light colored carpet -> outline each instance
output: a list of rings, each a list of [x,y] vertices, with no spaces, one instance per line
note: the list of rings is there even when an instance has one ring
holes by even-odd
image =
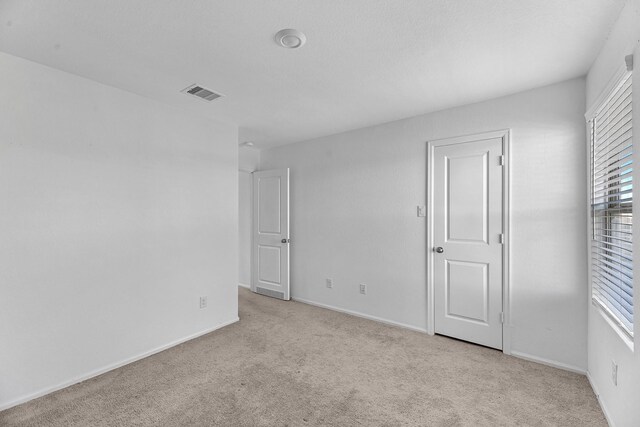
[[[257,295],[240,289],[240,322],[111,372],[0,413],[0,426],[181,426],[185,425],[248,426],[553,426],[607,426],[586,377],[507,356],[497,351],[438,336],[434,337],[294,302],[285,302]]]

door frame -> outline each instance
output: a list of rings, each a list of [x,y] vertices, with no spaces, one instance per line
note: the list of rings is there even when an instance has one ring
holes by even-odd
[[[503,354],[511,354],[511,314],[510,309],[511,305],[510,270],[511,224],[510,220],[511,206],[510,202],[511,198],[510,182],[511,178],[511,129],[504,129],[461,136],[427,141],[427,225],[426,229],[427,253],[427,332],[430,336],[435,334],[435,308],[434,259],[435,255],[432,249],[434,245],[434,187],[434,151],[436,147],[466,143],[497,138],[501,138],[504,158],[502,173],[503,193],[503,229],[504,237],[502,267],[503,281],[503,305],[502,310],[504,317],[502,325],[503,337]]]
[[[253,246],[254,244],[253,227],[253,173],[257,171],[252,171],[244,169],[238,168],[239,173],[246,173],[249,177],[249,195],[250,201],[249,205],[250,213],[250,220],[251,226],[249,231],[250,233],[250,251],[249,257],[250,269],[249,276],[250,282],[248,288],[249,289],[255,292],[253,281],[253,268],[254,270],[253,261]]]

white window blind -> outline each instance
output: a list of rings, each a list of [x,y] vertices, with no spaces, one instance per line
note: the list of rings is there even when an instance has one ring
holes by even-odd
[[[628,335],[633,336],[633,261],[632,244],[633,199],[632,92],[632,77],[630,73],[603,104],[590,122],[592,173],[592,215],[593,225],[592,248],[592,297],[621,327]]]

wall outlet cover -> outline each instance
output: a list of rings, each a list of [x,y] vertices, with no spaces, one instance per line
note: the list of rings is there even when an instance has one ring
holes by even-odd
[[[359,290],[360,294],[366,294],[366,290],[367,286],[366,284],[360,284],[359,286]]]
[[[333,279],[327,278],[326,281],[326,287],[329,288],[333,288]]]

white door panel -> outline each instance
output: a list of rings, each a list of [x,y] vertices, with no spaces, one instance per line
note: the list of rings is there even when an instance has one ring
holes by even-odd
[[[503,247],[500,239],[503,232],[503,185],[500,159],[503,153],[503,138],[482,139],[479,135],[478,140],[434,146],[432,150],[433,162],[432,178],[433,192],[432,224],[433,236],[433,276],[435,315],[434,332],[498,349],[502,349],[502,325],[501,320],[503,288],[502,268],[503,256]]]
[[[266,282],[277,285],[281,283],[280,267],[281,263],[281,246],[274,246],[260,245],[258,249],[259,253],[258,259],[259,261],[259,275],[258,279],[262,282]]]
[[[286,300],[290,300],[289,265],[290,238],[289,233],[289,169],[254,172],[253,177],[254,198],[253,227],[254,238],[253,259],[253,277],[252,290],[261,294]]]
[[[446,315],[452,318],[458,318],[464,321],[473,321],[487,324],[489,320],[488,314],[489,303],[488,284],[489,280],[488,273],[488,263],[454,261],[446,260],[445,298],[447,302]]]
[[[447,192],[444,196],[448,203],[445,209],[446,217],[446,241],[487,243],[488,214],[487,209],[487,181],[486,172],[489,153],[483,152],[467,156],[453,157],[445,157],[445,186]],[[479,179],[469,179],[470,176]]]
[[[281,214],[280,210],[281,200],[280,196],[282,180],[282,176],[263,176],[258,178],[259,192],[258,190],[259,201],[258,205],[261,209],[259,216],[258,227],[259,234],[281,234]]]

